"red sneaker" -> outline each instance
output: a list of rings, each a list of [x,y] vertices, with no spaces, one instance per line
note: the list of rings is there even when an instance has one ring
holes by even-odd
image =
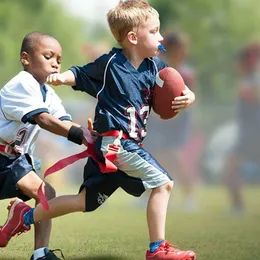
[[[11,238],[11,237],[26,231],[30,230],[30,226],[25,226],[23,221],[23,217],[25,213],[31,209],[31,207],[29,206],[21,200],[20,199],[16,199],[16,200],[11,201],[8,207],[7,206],[8,212],[8,217],[5,223],[1,228],[0,233],[0,247],[5,247],[8,243]]]
[[[149,249],[146,253],[146,260],[195,260],[196,258],[196,254],[192,251],[182,251],[178,249],[172,247],[172,245],[166,240],[162,242],[159,247],[155,252],[151,253],[150,253]]]

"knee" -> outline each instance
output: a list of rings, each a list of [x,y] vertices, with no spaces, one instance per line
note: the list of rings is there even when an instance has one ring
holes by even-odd
[[[175,182],[171,181],[169,182],[163,186],[163,188],[166,192],[171,193],[172,189],[173,189],[174,183]]]
[[[56,197],[56,192],[55,190],[50,184],[46,183],[45,188],[45,194],[48,200],[52,199]]]

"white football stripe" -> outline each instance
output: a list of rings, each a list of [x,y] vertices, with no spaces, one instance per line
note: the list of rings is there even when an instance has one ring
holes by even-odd
[[[164,82],[160,77],[158,72],[156,75],[156,84],[160,87],[162,88],[164,83]]]

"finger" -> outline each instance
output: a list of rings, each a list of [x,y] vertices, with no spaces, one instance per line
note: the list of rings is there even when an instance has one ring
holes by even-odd
[[[179,102],[172,102],[172,106],[186,106],[190,103],[186,101],[181,101]]]
[[[93,141],[92,132],[86,128],[87,127],[82,126],[83,133],[83,137],[85,138],[88,143],[93,143]]]
[[[189,97],[187,96],[179,96],[181,97],[176,97],[173,101],[173,102],[180,101],[188,101],[189,99]]]
[[[98,134],[96,131],[91,131],[91,132],[92,139],[95,143],[96,141],[97,140],[99,135]]]
[[[93,131],[93,126],[92,119],[90,118],[88,118],[88,129],[89,131]]]
[[[179,105],[177,106],[173,106],[171,107],[173,110],[186,108],[187,107],[183,105]]]
[[[99,133],[93,130],[92,133],[91,131],[92,136],[98,137],[99,135]]]
[[[184,108],[190,105],[189,104],[188,102],[184,102],[177,104],[173,103],[172,106],[172,108]]]
[[[185,106],[189,103],[185,101],[181,101],[179,102],[174,102],[173,101],[172,106]]]
[[[48,83],[51,83],[51,76],[48,76],[46,80]]]

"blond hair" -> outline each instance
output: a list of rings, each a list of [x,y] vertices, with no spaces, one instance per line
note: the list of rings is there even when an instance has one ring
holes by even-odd
[[[128,0],[124,1],[121,1],[116,7],[112,9],[108,12],[107,17],[108,23],[111,31],[118,43],[121,44],[129,32],[137,28],[142,23],[148,20],[153,15],[159,16],[158,12],[154,8],[150,6],[146,0]]]

